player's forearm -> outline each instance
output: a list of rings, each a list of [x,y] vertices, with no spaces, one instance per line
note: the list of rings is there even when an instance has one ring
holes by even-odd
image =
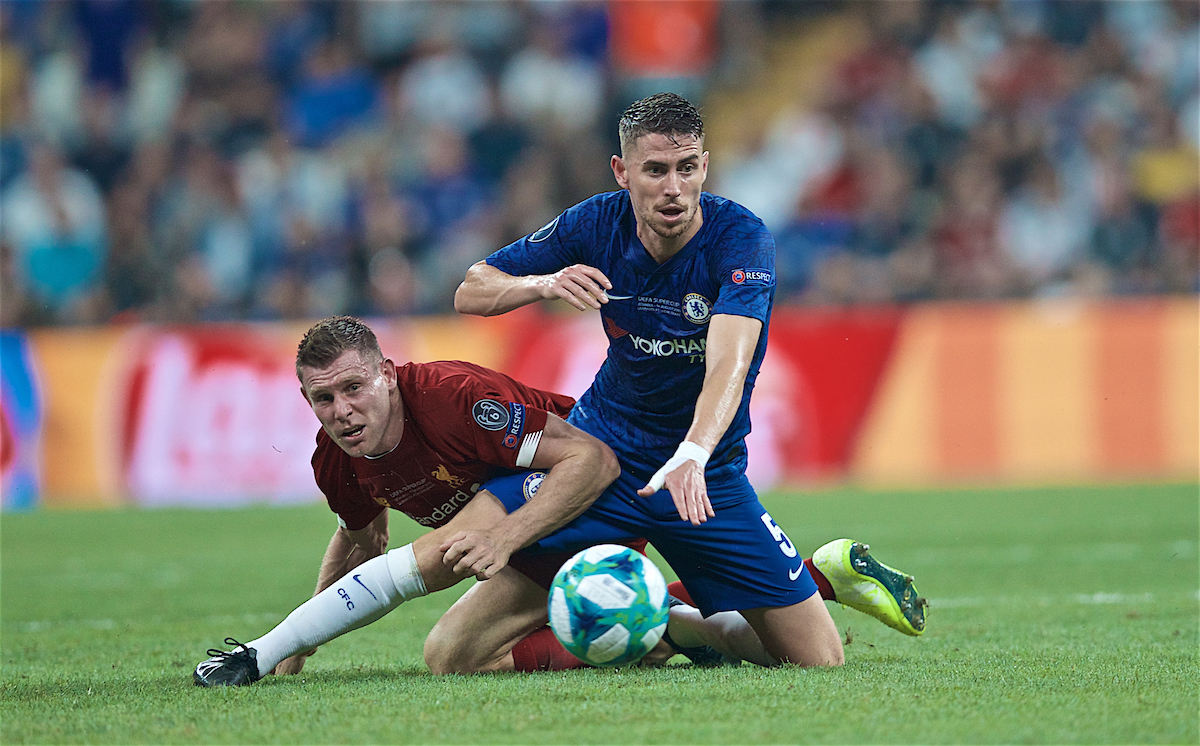
[[[465,278],[456,291],[454,301],[456,311],[463,314],[486,316],[499,315],[536,301],[545,299],[545,276],[512,276],[481,261],[469,268]]]
[[[620,474],[620,465],[612,451],[606,447],[600,449],[587,449],[564,459],[553,466],[539,487],[536,496],[523,506],[506,517],[500,524],[498,533],[508,538],[513,551],[523,548],[558,529],[583,513]]]
[[[324,590],[341,577],[350,569],[348,562],[355,545],[351,542],[343,529],[339,528],[331,539],[321,563],[317,584],[314,595]]]
[[[741,403],[746,377],[756,346],[761,324],[753,319],[719,316],[714,319],[706,354],[706,373],[704,383],[696,405],[692,423],[685,439],[701,446],[711,453],[720,441],[733,419]]]
[[[698,399],[692,424],[685,439],[702,446],[711,453],[727,430],[739,406],[744,386],[746,368],[729,359],[718,364],[706,376],[704,387]]]
[[[387,511],[385,510],[364,529],[357,531],[352,531],[339,527],[331,539],[322,561],[317,584],[314,595],[323,591],[354,568],[384,552],[388,543]]]

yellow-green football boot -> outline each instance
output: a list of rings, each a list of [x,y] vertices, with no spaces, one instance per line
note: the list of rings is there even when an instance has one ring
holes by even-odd
[[[927,600],[919,595],[914,585],[912,576],[882,564],[869,554],[869,545],[848,539],[839,539],[820,547],[812,556],[813,563],[828,580],[834,591],[838,602],[874,617],[890,627],[912,636],[923,635]]]

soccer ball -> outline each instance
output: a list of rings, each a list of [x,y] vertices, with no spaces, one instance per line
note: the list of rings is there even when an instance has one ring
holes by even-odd
[[[636,662],[657,644],[667,627],[668,609],[666,581],[654,563],[643,555],[625,546],[604,544],[581,551],[564,564],[555,577],[550,588],[549,603],[550,626],[558,639],[568,651],[584,662],[597,667],[614,667]]]

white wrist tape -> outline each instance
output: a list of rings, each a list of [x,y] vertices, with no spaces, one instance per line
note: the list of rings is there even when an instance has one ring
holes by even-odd
[[[684,440],[678,447],[676,452],[653,476],[647,484],[656,491],[663,487],[667,475],[689,460],[697,462],[703,471],[711,454],[701,446],[693,442]]]

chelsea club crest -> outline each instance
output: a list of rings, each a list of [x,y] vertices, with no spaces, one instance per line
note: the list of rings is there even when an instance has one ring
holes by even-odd
[[[688,293],[684,298],[682,306],[682,312],[684,317],[691,322],[698,325],[706,323],[709,319],[711,312],[711,307],[709,301],[698,293]]]
[[[545,472],[532,472],[525,479],[523,485],[523,491],[525,499],[527,502],[534,497],[546,475]]]

